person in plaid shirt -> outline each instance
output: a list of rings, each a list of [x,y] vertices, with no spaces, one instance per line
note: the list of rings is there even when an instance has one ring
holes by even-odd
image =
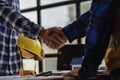
[[[50,36],[48,34],[52,32],[56,32],[54,33],[60,32],[56,30],[54,31],[53,27],[52,29],[45,29],[39,25],[32,22],[28,19],[22,15],[21,16],[19,5],[19,0],[0,0],[0,76],[14,75],[18,75],[18,73],[22,66],[21,60],[21,56],[18,50],[17,43],[17,39],[19,34],[22,34],[26,36],[31,38],[36,39],[39,37],[42,38],[43,41],[48,41],[48,40],[52,42],[55,37],[56,39],[56,35],[59,40],[59,35],[63,36],[63,34],[54,34]],[[57,42],[57,39],[56,42],[54,40],[54,47],[56,47],[57,49],[58,43],[65,43],[62,41],[66,41],[61,39]],[[60,33],[62,33],[61,31]]]

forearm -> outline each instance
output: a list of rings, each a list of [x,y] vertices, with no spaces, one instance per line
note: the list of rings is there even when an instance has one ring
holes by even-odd
[[[88,24],[90,12],[89,11],[84,14],[78,17],[77,20],[72,23],[68,25],[63,28],[63,31],[67,37],[70,42],[72,42],[74,39],[84,37],[86,33],[86,30],[88,26]]]

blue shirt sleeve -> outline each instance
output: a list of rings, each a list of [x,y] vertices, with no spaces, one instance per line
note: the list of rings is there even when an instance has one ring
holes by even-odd
[[[72,23],[68,25],[63,28],[63,31],[67,37],[70,42],[72,42],[74,39],[84,37],[86,33],[86,30],[88,26],[88,24],[90,12],[89,11],[84,14],[80,16],[76,19],[77,20]]]

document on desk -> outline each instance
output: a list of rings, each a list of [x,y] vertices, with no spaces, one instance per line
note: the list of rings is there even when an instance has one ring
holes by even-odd
[[[0,76],[0,80],[22,80],[21,77],[22,76],[18,76],[14,75],[16,76]]]
[[[70,70],[63,70],[61,71],[52,71],[52,75],[62,75],[62,74],[70,72]]]
[[[106,70],[98,70],[97,76],[98,75],[103,75],[101,74],[105,75],[109,75],[110,73]]]
[[[41,76],[37,77],[33,77],[25,78],[22,80],[64,80],[63,76]]]

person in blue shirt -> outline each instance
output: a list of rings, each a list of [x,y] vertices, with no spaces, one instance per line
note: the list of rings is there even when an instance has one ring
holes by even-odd
[[[105,55],[105,53],[109,43],[111,34],[113,30],[116,23],[115,23],[118,13],[119,15],[118,10],[120,10],[120,0],[93,0],[92,3],[90,10],[84,14],[80,16],[72,23],[64,27],[62,30],[65,34],[69,41],[70,42],[77,38],[81,38],[85,36],[86,36],[85,51],[85,53],[83,61],[82,66],[79,70],[71,71],[71,72],[67,74],[63,74],[66,75],[77,76],[81,77],[82,80],[85,80],[94,76],[97,74],[98,67],[101,63]],[[49,45],[49,47],[54,48],[54,47]],[[47,42],[46,44],[48,44]]]

